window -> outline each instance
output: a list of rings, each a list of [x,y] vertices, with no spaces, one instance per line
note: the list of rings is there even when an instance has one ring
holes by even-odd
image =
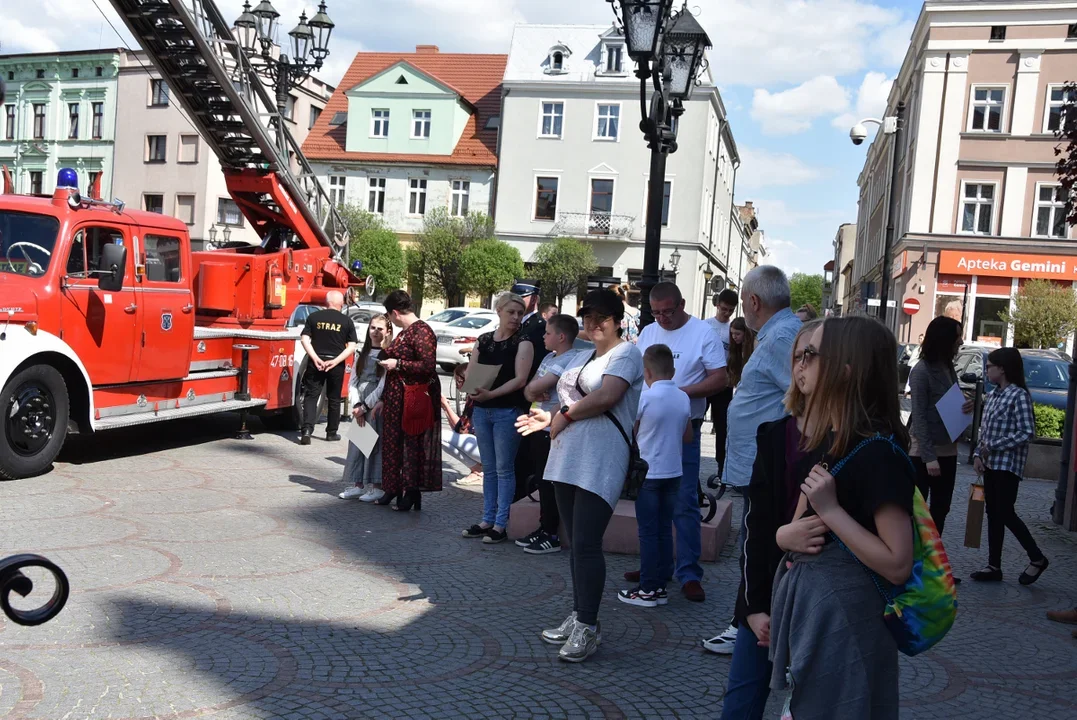
[[[545,137],[553,137],[560,138],[562,135],[564,111],[564,102],[542,102],[541,106],[542,110],[541,121],[540,136]]]
[[[146,162],[166,162],[167,135],[149,135],[147,138],[147,153]]]
[[[232,198],[219,198],[218,202],[217,223],[232,226],[242,226],[243,222],[239,207]]]
[[[662,226],[665,227],[669,225],[669,216],[672,186],[672,181],[667,180],[664,184],[663,193],[663,199],[661,221]],[[645,206],[647,201],[647,194],[645,191]],[[650,217],[646,212],[644,217]]]
[[[16,125],[15,118],[15,111],[16,109],[14,105],[5,105],[5,139],[11,140],[15,139],[15,129]]]
[[[44,139],[45,135],[45,104],[33,104],[33,139]]]
[[[14,80],[15,73],[13,71],[9,71],[7,75],[8,75],[7,79],[10,81]]]
[[[550,68],[554,71],[559,71],[563,70],[564,64],[564,54],[559,51],[555,51],[551,56]]]
[[[342,208],[346,201],[346,176],[334,175],[329,175],[329,194],[330,202],[338,208]]]
[[[1035,224],[1032,235],[1039,237],[1065,238],[1067,233],[1065,190],[1059,185],[1037,185]]]
[[[1005,98],[1005,88],[999,87],[974,87],[970,120],[970,130],[974,131],[995,132],[1000,132]]]
[[[556,220],[557,202],[559,179],[555,177],[537,177],[536,182],[536,196],[534,220]]]
[[[30,194],[37,195],[43,194],[43,171],[32,171],[29,173],[30,181]]]
[[[465,180],[451,180],[451,214],[455,216],[466,216],[468,212],[469,202],[470,182]]]
[[[151,97],[150,102],[151,106],[169,106],[169,92],[166,83],[160,79],[151,79],[150,82]]]
[[[176,206],[175,217],[188,225],[193,225],[195,221],[195,195],[176,195]]]
[[[67,264],[67,273],[69,277],[87,277],[89,273],[103,269],[102,264],[103,247],[118,242],[123,243],[123,235],[115,230],[95,227],[78,231],[73,240]]]
[[[308,129],[313,129],[322,111],[319,107],[311,106],[309,112],[309,120]]]
[[[283,117],[287,120],[294,121],[294,116],[296,100],[294,96],[289,95],[286,100],[283,113]]]
[[[37,69],[35,72],[35,77],[38,79],[44,79],[45,77],[45,70],[43,69]]]
[[[1061,128],[1064,106],[1077,100],[1074,93],[1065,89],[1063,85],[1047,85],[1047,106],[1045,116],[1045,126],[1044,131],[1052,133]]]
[[[591,193],[589,227],[589,234],[600,234],[604,235],[609,233],[610,216],[613,206],[614,181],[610,179],[591,178]]]
[[[619,45],[608,45],[606,49],[606,72],[611,73],[621,73],[623,66],[623,56],[624,46]]]
[[[412,138],[429,138],[431,127],[431,110],[415,110],[413,113],[413,119]]]
[[[1073,23],[1068,26],[1067,35],[1067,39],[1077,39],[1077,23]]]
[[[427,180],[414,178],[409,180],[409,214],[425,215],[427,187]]]
[[[368,180],[368,211],[372,213],[384,213],[386,182],[385,178],[370,177]]]
[[[79,68],[73,68],[71,71],[71,77],[76,80],[79,76]]]
[[[961,232],[974,234],[991,235],[994,211],[994,194],[995,186],[991,184],[984,184],[966,183],[964,187],[962,206],[962,213]]]
[[[1006,38],[1006,26],[992,26],[990,33],[990,40],[995,41],[1004,41]]]
[[[144,209],[148,212],[152,212],[160,214],[164,214],[164,196],[160,194],[144,194]]]
[[[182,280],[181,273],[182,265],[181,261],[180,240],[174,237],[151,234],[146,234],[143,239],[145,275],[147,280],[151,282],[164,282],[177,283]]]
[[[103,136],[103,103],[99,102],[92,103],[92,139],[101,139]]]
[[[95,190],[96,185],[102,173],[98,171],[89,173],[89,179],[87,187],[87,195],[96,199],[98,199],[91,193],[95,192],[99,192],[99,190]]]
[[[69,124],[68,139],[78,139],[79,133],[79,103],[69,103]]]
[[[181,134],[179,137],[179,148],[177,161],[181,163],[196,163],[198,160],[198,148],[199,136],[194,134]]]
[[[372,117],[371,136],[387,138],[389,134],[389,127],[390,111],[387,109],[376,109],[372,111]]]
[[[103,75],[103,67],[97,66],[99,67],[95,67],[95,76],[98,77],[102,77]]]
[[[595,137],[598,139],[617,140],[619,131],[619,120],[620,106],[615,104],[597,104],[597,120]]]

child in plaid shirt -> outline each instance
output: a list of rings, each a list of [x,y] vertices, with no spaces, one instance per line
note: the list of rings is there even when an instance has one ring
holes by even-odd
[[[993,351],[988,356],[986,371],[988,381],[997,386],[986,398],[979,443],[975,451],[974,468],[983,478],[986,509],[988,516],[988,535],[989,557],[987,567],[970,575],[974,581],[998,582],[1002,580],[1001,555],[1005,531],[1008,527],[1027,553],[1030,563],[1018,580],[1023,585],[1029,585],[1036,581],[1048,565],[1048,560],[1041,551],[1024,523],[1017,515],[1014,507],[1031,440],[1035,434],[1032,401],[1025,382],[1022,357],[1017,349],[1007,347]]]

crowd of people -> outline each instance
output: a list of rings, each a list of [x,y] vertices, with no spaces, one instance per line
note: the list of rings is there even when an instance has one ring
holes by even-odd
[[[462,387],[471,373],[488,380],[471,392],[460,416],[440,394],[433,330],[417,318],[408,293],[397,289],[385,299],[386,313],[373,318],[357,356],[348,396],[356,423],[372,423],[380,439],[369,456],[350,445],[341,497],[419,511],[423,492],[440,491],[442,450],[463,461],[484,491],[481,519],[461,533],[488,544],[504,543],[514,500],[538,492],[540,525],[515,543],[530,554],[556,553],[567,544],[573,605],[562,623],[540,632],[565,661],[581,662],[596,651],[601,641],[600,610],[606,578],[603,537],[621,497],[635,498],[640,547],[640,570],[627,572],[617,600],[646,609],[669,604],[671,584],[689,601],[704,602],[699,498],[702,424],[709,408],[716,440],[717,479],[745,497],[739,525],[741,577],[730,625],[702,643],[708,651],[732,655],[722,718],[761,718],[771,690],[788,691],[787,711],[797,718],[897,718],[898,701],[897,645],[881,619],[885,604],[880,587],[901,588],[913,569],[913,495],[918,488],[940,535],[944,530],[955,484],[958,451],[935,405],[956,381],[952,364],[962,338],[961,323],[941,315],[926,328],[920,361],[911,374],[912,410],[908,425],[900,417],[896,338],[881,323],[866,317],[818,318],[811,305],[792,311],[788,279],[778,268],[763,265],[746,274],[739,294],[729,289],[714,296],[715,317],[692,317],[676,284],[660,282],[649,293],[654,322],[641,329],[622,288],[588,291],[575,318],[541,302],[537,287],[520,283],[496,299],[497,329],[481,336],[453,380]],[[1000,581],[1002,540],[1008,527],[1030,557],[1020,583],[1035,583],[1049,563],[1013,509],[1034,425],[1019,351],[1005,347],[988,354],[987,375],[995,389],[987,396],[974,467],[983,478],[989,527],[987,567],[970,575],[976,581]],[[307,388],[332,383],[339,357],[357,346],[354,337],[319,342],[320,328],[336,326],[338,316],[315,313],[304,330],[313,376]]]

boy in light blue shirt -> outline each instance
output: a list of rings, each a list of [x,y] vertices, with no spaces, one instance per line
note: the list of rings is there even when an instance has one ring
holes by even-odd
[[[642,459],[648,463],[647,475],[636,501],[636,515],[640,547],[640,584],[634,588],[620,591],[618,597],[622,602],[642,607],[653,607],[668,604],[666,585],[673,575],[674,561],[672,528],[674,511],[682,475],[682,454],[684,445],[693,441],[692,412],[690,398],[673,380],[675,370],[672,350],[664,344],[656,344],[648,347],[644,353],[644,379],[649,389],[641,395],[635,426],[635,434]]]

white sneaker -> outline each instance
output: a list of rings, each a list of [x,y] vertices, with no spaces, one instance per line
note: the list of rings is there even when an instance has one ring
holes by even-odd
[[[731,624],[724,632],[712,638],[703,640],[702,643],[703,648],[710,652],[725,655],[731,655],[734,650],[738,629]]]
[[[339,494],[339,498],[344,499],[349,499],[358,498],[370,491],[366,488],[361,486],[351,486]]]
[[[384,491],[379,488],[372,488],[360,498],[360,501],[366,503],[371,503],[380,500],[384,495]]]

